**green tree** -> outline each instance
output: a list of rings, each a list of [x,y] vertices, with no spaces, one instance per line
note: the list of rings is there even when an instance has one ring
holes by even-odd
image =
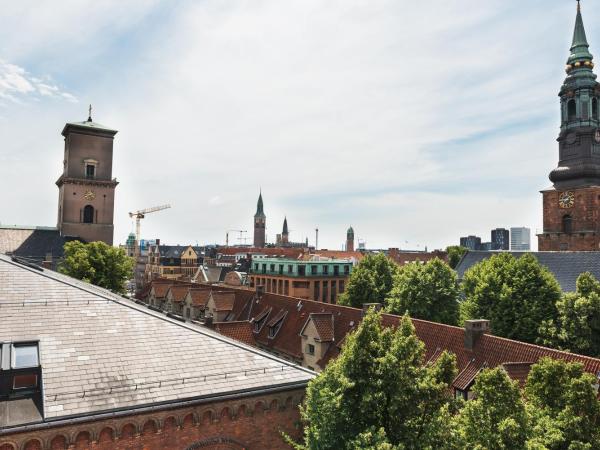
[[[557,303],[558,317],[554,320],[545,321],[541,328],[542,332],[540,343],[585,355],[596,357],[600,356],[600,284],[591,273],[587,272],[578,276],[576,292],[565,294]]]
[[[528,435],[528,424],[527,415],[518,384],[510,379],[502,368],[484,369],[477,377],[473,389],[475,398],[466,402],[455,421],[461,448],[496,450],[524,449]]]
[[[570,363],[560,360],[554,360],[550,358],[543,358],[532,367],[525,386],[525,395],[527,399],[527,406],[533,426],[530,443],[550,450],[556,450],[595,449],[600,448],[600,407],[595,386],[597,381],[593,375],[584,372],[583,367],[580,363]]]
[[[557,315],[556,303],[561,297],[560,287],[553,275],[529,253],[515,259],[510,253],[499,253],[475,265],[464,273],[462,287],[466,298],[461,304],[461,316],[462,320],[486,318],[490,320],[492,329],[495,335],[533,343],[540,337],[540,326],[543,322],[555,319]]]
[[[134,260],[127,256],[124,250],[110,246],[102,242],[83,243],[79,241],[71,241],[64,244],[64,258],[59,268],[60,272],[70,276],[93,284],[110,290],[117,293],[125,293],[125,282],[133,276]]]
[[[448,265],[454,270],[463,256],[468,250],[467,248],[460,246],[447,246],[446,250],[448,258]]]
[[[457,325],[459,317],[459,292],[456,274],[447,264],[437,257],[424,264],[416,263],[408,264],[400,268],[399,272],[395,275],[393,287],[386,301],[388,312],[395,314],[403,314],[407,312],[411,317],[453,325]]]
[[[349,278],[345,291],[338,299],[338,303],[348,306],[356,307],[360,308],[363,303],[384,303],[385,299],[392,288],[394,275],[398,272],[399,266],[381,252],[374,255],[370,254],[364,257],[353,270]]]
[[[444,352],[434,364],[426,365],[424,344],[416,337],[413,325],[408,317],[404,316],[396,329],[390,327],[382,328],[380,314],[370,310],[354,333],[347,336],[345,344],[339,357],[330,363],[323,372],[308,384],[305,403],[301,409],[302,418],[305,423],[303,444],[296,444],[297,449],[398,449],[447,448],[451,438],[449,406],[449,386],[456,374],[455,356]]]

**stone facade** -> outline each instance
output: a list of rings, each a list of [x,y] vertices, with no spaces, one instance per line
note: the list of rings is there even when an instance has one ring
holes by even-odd
[[[57,226],[62,236],[76,236],[88,242],[99,241],[112,245],[114,229],[113,223],[114,215],[114,201],[115,189],[118,183],[112,176],[113,140],[117,132],[92,122],[91,117],[86,122],[66,124],[62,133],[65,139],[63,173],[56,183],[59,189],[59,201]]]
[[[299,412],[298,407],[304,395],[304,390],[294,390],[280,393],[221,401],[171,409],[156,410],[142,413],[134,413],[93,421],[80,421],[50,426],[31,427],[28,431],[8,434],[0,432],[0,450],[46,450],[69,449],[124,450],[193,450],[290,449],[279,434],[282,430],[296,439],[300,438]]]

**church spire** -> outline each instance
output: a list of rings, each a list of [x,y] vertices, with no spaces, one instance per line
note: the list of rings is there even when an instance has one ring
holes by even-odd
[[[570,50],[570,55],[567,62],[568,66],[580,67],[581,65],[590,66],[593,58],[592,54],[589,51],[589,45],[587,41],[586,35],[581,12],[580,2],[577,0],[577,12],[572,44]]]
[[[287,235],[289,234],[288,231],[287,217],[284,217],[284,220],[282,233],[283,235]]]
[[[264,216],[263,203],[262,195],[262,191],[260,191],[258,200],[257,205],[257,210],[255,216],[256,217],[260,216]]]

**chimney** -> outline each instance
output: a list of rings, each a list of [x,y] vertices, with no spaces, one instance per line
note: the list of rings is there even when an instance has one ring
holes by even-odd
[[[361,317],[364,317],[370,309],[374,309],[377,312],[381,310],[382,308],[382,304],[380,303],[364,303],[362,306],[362,312]]]
[[[156,244],[157,246],[160,245],[160,239],[156,239]]]
[[[207,315],[204,320],[204,324],[206,327],[213,328],[213,316],[211,315]]]
[[[485,319],[478,319],[474,320],[465,320],[465,329],[464,342],[466,350],[473,350],[477,342],[482,335],[490,333],[490,321]]]

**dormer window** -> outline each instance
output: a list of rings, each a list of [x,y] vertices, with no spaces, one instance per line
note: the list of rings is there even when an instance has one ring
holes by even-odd
[[[9,398],[25,396],[30,396],[39,392],[40,385],[41,370],[39,360],[39,350],[37,342],[24,342],[20,343],[0,343],[0,398]]]

